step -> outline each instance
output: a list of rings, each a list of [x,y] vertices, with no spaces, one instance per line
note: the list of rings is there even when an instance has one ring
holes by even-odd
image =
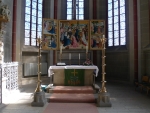
[[[92,86],[53,86],[53,88],[49,89],[49,93],[83,93],[86,94],[84,93],[88,94],[91,93],[89,94],[95,93],[95,91]]]
[[[72,94],[64,93],[54,93],[48,98],[48,102],[63,103],[96,103],[96,97],[95,99],[94,94],[76,94],[70,93]]]

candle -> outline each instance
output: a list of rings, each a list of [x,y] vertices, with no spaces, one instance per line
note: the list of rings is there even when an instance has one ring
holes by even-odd
[[[105,38],[105,35],[103,35],[103,38]]]
[[[79,54],[79,60],[80,58],[80,52]]]
[[[71,59],[71,53],[69,53],[69,59]]]
[[[88,44],[86,47],[86,53],[88,53]]]
[[[60,54],[62,54],[62,44],[60,47]]]

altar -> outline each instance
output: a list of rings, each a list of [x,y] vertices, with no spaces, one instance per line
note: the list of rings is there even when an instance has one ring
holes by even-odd
[[[52,82],[54,86],[62,85],[66,85],[66,84],[68,85],[69,83],[73,85],[80,85],[79,83],[86,86],[87,85],[93,85],[95,83],[95,79],[94,78],[98,76],[98,74],[99,70],[97,66],[93,65],[89,66],[77,65],[67,65],[65,66],[50,66],[48,70],[48,76],[52,78],[53,79]],[[66,71],[67,70],[71,70],[70,75],[73,74],[73,76],[71,77],[74,81],[74,79],[79,79],[80,76],[82,80],[83,77],[83,82],[84,80],[83,84],[82,84],[80,80],[76,80],[76,82],[67,80]],[[82,74],[79,74],[77,77],[77,73],[78,73],[80,72],[76,72],[79,70],[84,70],[84,74],[82,71]]]

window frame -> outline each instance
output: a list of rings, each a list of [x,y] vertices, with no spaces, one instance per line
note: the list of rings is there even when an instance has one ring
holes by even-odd
[[[24,28],[25,32],[25,36],[24,45],[27,46],[38,46],[37,39],[37,38],[41,38],[42,34],[41,35],[42,31],[42,16],[43,6],[42,8],[43,1],[41,0],[25,0],[25,25]],[[26,17],[28,14],[29,19],[27,18]],[[29,11],[26,11],[27,9],[31,11],[27,12]],[[28,26],[27,28],[27,24],[28,22]],[[27,4],[28,1],[28,6]]]
[[[118,7],[118,16],[117,14],[118,20],[118,30],[115,31],[118,31],[119,32],[118,36],[119,44],[117,45],[115,45],[115,41],[113,40],[115,40],[114,35],[115,30],[114,26],[115,22],[114,24],[114,2],[117,1],[117,0],[112,0],[112,17],[111,15],[112,20],[112,24],[109,24],[109,15],[108,13],[107,16],[108,20],[107,21],[107,26],[108,24],[107,28],[108,34],[107,33],[108,39],[107,46],[110,47],[114,47],[112,48],[120,46],[126,46],[127,42],[127,25],[126,24],[127,20],[126,13],[127,13],[126,8],[126,0],[124,0],[125,4],[123,7],[124,7],[124,12],[125,13],[120,13],[120,0],[118,0],[118,6],[117,9]],[[113,33],[112,40],[112,45],[109,45],[110,38],[109,37],[109,25],[112,25],[112,35]],[[125,31],[124,34],[125,32],[124,36],[124,40],[125,40],[124,44],[121,44],[121,30],[124,30]],[[126,21],[120,21],[120,18],[122,14],[126,15],[125,16],[124,20]],[[119,23],[124,22],[125,27],[123,28],[125,29],[121,29],[121,24]],[[109,6],[108,8],[109,3],[108,0],[107,1],[107,12],[109,13]]]
[[[84,0],[67,0],[67,3],[68,4],[68,2],[72,2],[72,6],[71,11],[72,9],[71,14],[68,14],[68,13],[67,11],[67,17],[66,19],[69,20],[84,20],[84,4]],[[81,3],[83,4],[83,7],[78,7],[77,9],[77,4],[78,4]],[[82,9],[83,10],[83,14],[80,14],[79,15],[79,10]],[[82,15],[82,17],[83,19],[79,19],[80,15]],[[68,18],[68,15],[72,15],[71,16],[71,18]],[[68,8],[68,6],[67,4],[67,10],[68,11],[69,8],[70,9],[70,7]]]

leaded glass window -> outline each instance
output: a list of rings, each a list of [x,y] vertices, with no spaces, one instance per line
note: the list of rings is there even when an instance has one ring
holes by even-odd
[[[42,29],[42,0],[26,0],[25,9],[25,43],[23,44],[31,46],[37,46],[38,44],[36,40],[37,40],[37,38],[41,37]]]
[[[67,0],[67,20],[74,20],[72,19],[79,20],[83,20],[84,18],[84,0]]]
[[[126,24],[125,8],[125,0],[108,0],[108,46],[113,46],[126,45],[126,26],[125,22]]]

